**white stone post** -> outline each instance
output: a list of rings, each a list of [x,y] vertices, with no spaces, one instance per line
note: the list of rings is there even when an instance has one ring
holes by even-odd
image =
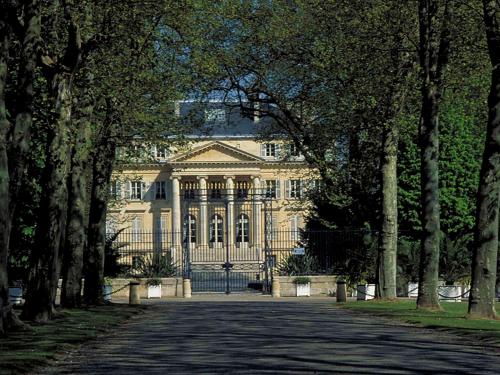
[[[199,227],[200,233],[200,244],[202,248],[206,247],[208,242],[207,239],[207,225],[208,221],[207,212],[207,181],[206,177],[201,176],[198,177],[199,181],[200,197],[199,207],[200,211]]]

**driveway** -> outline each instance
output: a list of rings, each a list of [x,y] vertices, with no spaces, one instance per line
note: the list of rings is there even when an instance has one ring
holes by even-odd
[[[86,346],[66,359],[66,363],[52,369],[51,374],[265,374],[299,374],[322,373],[353,374],[500,374],[500,357],[481,347],[465,343],[458,337],[423,329],[409,327],[331,307],[333,299],[285,299],[275,300],[265,297],[242,298],[221,296],[216,298],[196,297],[190,300],[166,300],[152,306],[145,315],[136,316],[112,335]]]

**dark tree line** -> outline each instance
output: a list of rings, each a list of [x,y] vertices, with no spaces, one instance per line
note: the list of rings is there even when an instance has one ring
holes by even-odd
[[[61,305],[68,308],[103,303],[103,279],[106,213],[116,147],[138,136],[146,140],[157,139],[159,133],[176,135],[172,100],[179,99],[188,82],[181,63],[168,66],[180,53],[176,45],[179,35],[167,23],[181,23],[179,4],[167,2],[81,1],[4,0],[0,4],[1,57],[0,62],[1,179],[0,214],[0,333],[19,323],[8,302],[8,265],[11,233],[19,234],[12,223],[28,213],[17,210],[22,185],[31,178],[26,172],[34,158],[41,175],[35,182],[40,192],[33,211],[35,225],[29,260],[26,300],[22,313],[23,320],[47,321],[56,313],[54,304],[59,278],[62,276]],[[42,142],[41,155],[33,155],[29,147]],[[81,300],[82,276],[86,281]]]

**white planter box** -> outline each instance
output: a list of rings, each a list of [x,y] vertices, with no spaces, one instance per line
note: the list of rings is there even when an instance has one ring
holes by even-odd
[[[412,282],[408,283],[408,297],[411,298],[417,298],[418,296],[418,283],[410,283]]]
[[[159,285],[148,285],[148,291],[147,298],[161,298],[161,284]]]
[[[470,292],[470,285],[464,285],[466,286],[462,286],[462,300],[467,300],[469,298]]]
[[[375,298],[376,286],[375,284],[360,284],[362,285],[357,285],[357,300],[370,300]]]
[[[104,301],[111,301],[112,295],[111,296],[112,290],[112,285],[104,285],[103,288],[103,297]]]
[[[439,299],[446,302],[446,301],[451,302],[461,302],[462,286],[452,285],[450,286],[440,286],[438,289],[439,295]]]
[[[9,287],[8,290],[9,295],[9,299],[12,304],[17,305],[22,304],[22,287]]]
[[[308,284],[296,284],[296,295],[297,297],[304,296],[310,296],[310,283],[306,283]]]

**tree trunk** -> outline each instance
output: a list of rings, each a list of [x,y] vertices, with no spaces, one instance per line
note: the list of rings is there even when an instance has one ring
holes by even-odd
[[[24,33],[22,42],[20,68],[18,74],[18,91],[15,110],[11,114],[16,116],[15,125],[12,130],[7,118],[5,93],[8,70],[8,62],[12,23],[17,23],[15,10],[11,8],[9,4],[2,3],[2,13],[0,17],[0,334],[4,333],[11,326],[23,326],[13,311],[8,299],[8,262],[9,242],[14,211],[20,184],[23,175],[32,119],[33,103],[33,84],[40,37],[40,15],[39,4],[37,0],[33,0],[23,3],[24,19]]]
[[[419,131],[421,155],[421,212],[422,230],[419,275],[419,292],[417,302],[417,308],[425,308],[440,309],[438,297],[440,228],[439,183],[438,160],[439,156],[439,132],[438,128],[439,112],[439,104],[442,93],[444,72],[448,59],[450,40],[449,25],[451,14],[448,1],[444,0],[445,6],[440,18],[440,8],[438,0],[419,0],[420,45],[420,63],[422,70],[422,104]]]
[[[26,156],[29,151],[29,145],[31,134],[34,90],[33,85],[38,56],[41,28],[40,6],[38,0],[24,1],[24,23],[25,27],[24,34],[20,65],[18,75],[18,92],[15,111],[15,122],[10,141],[8,153],[9,161],[9,174],[10,182],[9,187],[10,193],[9,212],[11,224],[14,215],[22,180],[26,165]]]
[[[66,230],[66,240],[64,250],[62,256],[63,260],[62,265],[62,275],[63,281],[61,295],[61,306],[68,308],[73,308],[81,305],[82,274],[83,272],[83,256],[86,243],[89,215],[88,216],[89,206],[88,186],[91,169],[89,161],[90,157],[91,139],[92,132],[90,118],[93,107],[91,102],[84,108],[80,122],[76,142],[72,155],[72,163],[71,172],[68,182],[69,191],[68,220]]]
[[[484,19],[490,58],[493,67],[491,79],[491,86],[488,101],[489,112],[485,147],[480,175],[480,182],[477,195],[476,219],[472,271],[472,281],[469,302],[469,313],[471,317],[484,318],[496,318],[495,303],[495,293],[497,266],[498,240],[500,179],[500,4],[493,0],[483,0],[484,14]]]
[[[69,163],[67,155],[70,151],[68,134],[71,117],[71,77],[63,73],[56,73],[53,79],[53,87],[57,87],[56,105],[55,105],[58,116],[57,120],[49,130],[48,141],[47,159],[42,178],[42,193],[39,218],[36,234],[36,242],[39,250],[32,252],[30,263],[31,267],[25,304],[23,310],[22,317],[27,320],[44,321],[51,319],[53,303],[57,286],[59,253],[61,239],[66,220],[68,195],[66,182],[68,174]]]
[[[86,263],[84,267],[85,278],[84,295],[84,300],[86,304],[103,304],[103,288],[105,248],[107,203],[109,196],[109,187],[115,155],[115,141],[112,134],[112,127],[114,126],[111,121],[107,121],[104,125],[104,129],[94,156],[93,169],[93,180],[91,192],[90,219],[89,217],[88,240],[87,253],[85,259]]]
[[[11,310],[8,294],[8,280],[7,273],[10,228],[9,205],[9,181],[7,151],[7,135],[10,125],[8,120],[5,99],[5,92],[8,67],[7,60],[8,62],[9,40],[10,34],[7,23],[5,19],[5,14],[0,17],[0,118],[0,335],[4,334],[8,326],[6,316]]]
[[[378,279],[377,288],[377,296],[384,299],[395,299],[397,296],[396,291],[397,257],[398,221],[397,194],[397,162],[398,140],[398,132],[395,124],[391,124],[384,130],[383,139],[383,146],[381,162],[382,182],[382,202],[381,223],[382,221],[379,249],[377,275]]]

